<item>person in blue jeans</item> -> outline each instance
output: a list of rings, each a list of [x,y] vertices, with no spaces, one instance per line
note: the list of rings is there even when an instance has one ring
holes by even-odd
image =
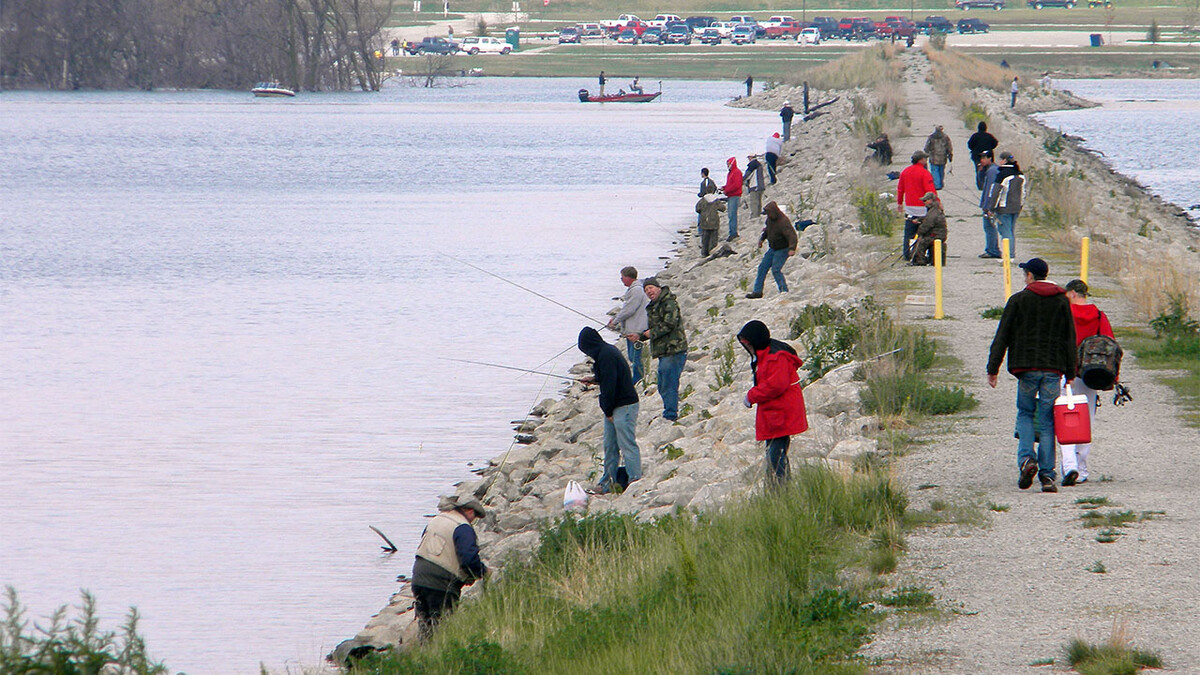
[[[678,390],[680,377],[685,364],[688,346],[680,308],[674,295],[655,278],[651,277],[643,282],[645,292],[650,301],[647,307],[648,327],[641,335],[631,334],[626,338],[645,339],[650,341],[651,355],[659,360],[657,374],[658,378],[657,387],[663,403],[663,418],[674,421],[678,418]]]
[[[990,259],[1001,258],[997,228],[997,222],[990,210],[989,203],[989,197],[996,183],[999,167],[994,163],[991,151],[984,151],[980,156],[977,182],[981,187],[981,193],[979,205],[982,212],[982,223],[984,232],[985,246],[984,253],[980,254],[980,258]]]
[[[1018,489],[1029,489],[1035,474],[1040,479],[1042,492],[1057,492],[1055,481],[1056,456],[1054,435],[1053,406],[1059,392],[1060,377],[1065,376],[1068,385],[1078,369],[1074,319],[1064,289],[1045,280],[1048,274],[1048,264],[1040,258],[1033,258],[1018,266],[1025,270],[1025,288],[1011,296],[1006,304],[989,351],[987,366],[987,384],[996,388],[1000,364],[1007,357],[1007,370],[1018,379],[1016,428],[1018,440]],[[1038,447],[1035,453],[1035,418]]]
[[[786,279],[781,270],[787,259],[795,254],[798,244],[798,237],[795,229],[791,222],[782,212],[775,201],[771,201],[763,209],[767,215],[766,224],[758,243],[760,249],[764,242],[768,242],[768,249],[760,263],[752,292],[745,296],[751,299],[763,298],[765,280],[768,270],[772,273],[780,293],[788,291]]]
[[[621,270],[621,282],[627,289],[621,299],[622,305],[606,327],[623,335],[632,333],[639,334],[648,327],[646,308],[649,301],[643,289],[642,281],[638,279],[638,270],[630,265]],[[643,346],[639,340],[625,338],[626,347],[634,385],[643,378],[642,350]]]
[[[605,418],[603,442],[604,452],[604,472],[597,486],[601,494],[611,491],[618,474],[619,462],[623,458],[629,483],[638,480],[642,477],[640,451],[636,443],[635,432],[639,405],[629,368],[617,349],[604,341],[594,328],[584,327],[578,336],[578,349],[593,359],[593,376],[581,379],[586,384],[599,385],[599,404]]]

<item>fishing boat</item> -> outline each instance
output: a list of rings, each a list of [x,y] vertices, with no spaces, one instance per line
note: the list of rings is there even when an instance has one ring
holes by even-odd
[[[278,82],[259,82],[251,91],[257,97],[294,97],[296,92],[281,86]]]
[[[579,89],[578,94],[579,102],[610,103],[622,102],[635,103],[641,103],[653,101],[661,95],[662,91],[651,93],[621,93],[592,97],[587,89]]]

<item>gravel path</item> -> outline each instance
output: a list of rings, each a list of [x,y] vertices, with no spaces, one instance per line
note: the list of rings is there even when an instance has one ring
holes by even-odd
[[[1200,461],[1195,452],[1200,434],[1181,423],[1173,393],[1127,355],[1121,376],[1136,396],[1131,405],[1113,407],[1110,394],[1097,415],[1089,483],[1048,494],[1016,488],[1015,379],[1002,371],[998,388],[987,388],[983,372],[996,321],[980,319],[980,310],[1004,304],[1001,261],[977,259],[983,247],[976,191],[966,148],[968,134],[954,110],[925,82],[929,64],[922,53],[908,53],[905,86],[914,135],[895,142],[897,164],[921,147],[936,124],[943,123],[954,144],[957,160],[942,195],[950,226],[944,321],[932,321],[932,306],[906,305],[903,314],[942,338],[942,349],[961,360],[970,378],[964,387],[981,401],[979,409],[930,434],[931,444],[919,445],[898,462],[898,471],[913,497],[913,508],[927,508],[930,500],[1009,506],[1005,512],[989,512],[989,526],[946,525],[915,530],[908,535],[909,552],[898,575],[934,590],[941,616],[927,621],[902,619],[881,630],[863,654],[878,663],[877,673],[973,673],[1068,672],[1063,649],[1077,635],[1097,644],[1108,638],[1116,622],[1126,624],[1135,646],[1160,653],[1168,672],[1200,673],[1200,494],[1188,480],[1200,474]],[[1164,516],[1128,526],[1115,543],[1097,543],[1096,530],[1083,528],[1076,498],[1102,495],[1123,510],[1165,512]],[[1022,239],[1018,222],[1017,259],[1039,255],[1050,261],[1050,280],[1063,284],[1078,275],[1078,261],[1050,241]],[[1114,280],[1092,275],[1098,303],[1118,327],[1136,322]],[[897,267],[893,277],[912,286],[932,298],[932,269]],[[1098,560],[1108,570],[1104,575],[1087,571]],[[1054,658],[1053,668],[1032,668],[1032,663]],[[1013,291],[1023,286],[1014,264]]]

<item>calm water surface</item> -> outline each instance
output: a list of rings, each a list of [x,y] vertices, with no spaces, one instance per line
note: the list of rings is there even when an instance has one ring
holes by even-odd
[[[691,216],[700,165],[709,165],[720,182],[726,156],[760,150],[778,116],[723,108],[740,84],[664,82],[665,102],[639,106],[585,106],[572,101],[583,80],[488,80],[436,91],[393,86],[378,94],[304,94],[290,101],[256,100],[243,93],[2,93],[0,99],[0,583],[14,585],[37,617],[90,589],[114,622],[130,604],[140,608],[152,652],[176,671],[216,675],[312,665],[382,606],[410,565],[416,539],[437,494],[510,445],[509,423],[560,386],[554,381],[447,361],[466,358],[562,371],[577,359],[575,336],[586,320],[452,260],[459,257],[541,291],[591,316],[601,317],[621,290],[617,270],[628,263],[653,273]],[[393,557],[381,556],[369,523],[381,527],[403,550]]]

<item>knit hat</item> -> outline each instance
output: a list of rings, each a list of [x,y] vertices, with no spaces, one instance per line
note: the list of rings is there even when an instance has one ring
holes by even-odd
[[[750,346],[756,350],[760,350],[766,348],[770,343],[770,335],[768,327],[762,322],[757,320],[752,320],[743,326],[737,335],[740,340],[745,340]]]
[[[643,282],[643,287],[650,286],[661,288],[662,284],[659,282],[655,276],[647,277]]]
[[[911,161],[914,163],[918,162],[919,160],[928,158],[928,154],[921,150],[918,150],[912,154]]]
[[[780,134],[779,132],[775,132],[773,135],[773,138],[780,138]]]

